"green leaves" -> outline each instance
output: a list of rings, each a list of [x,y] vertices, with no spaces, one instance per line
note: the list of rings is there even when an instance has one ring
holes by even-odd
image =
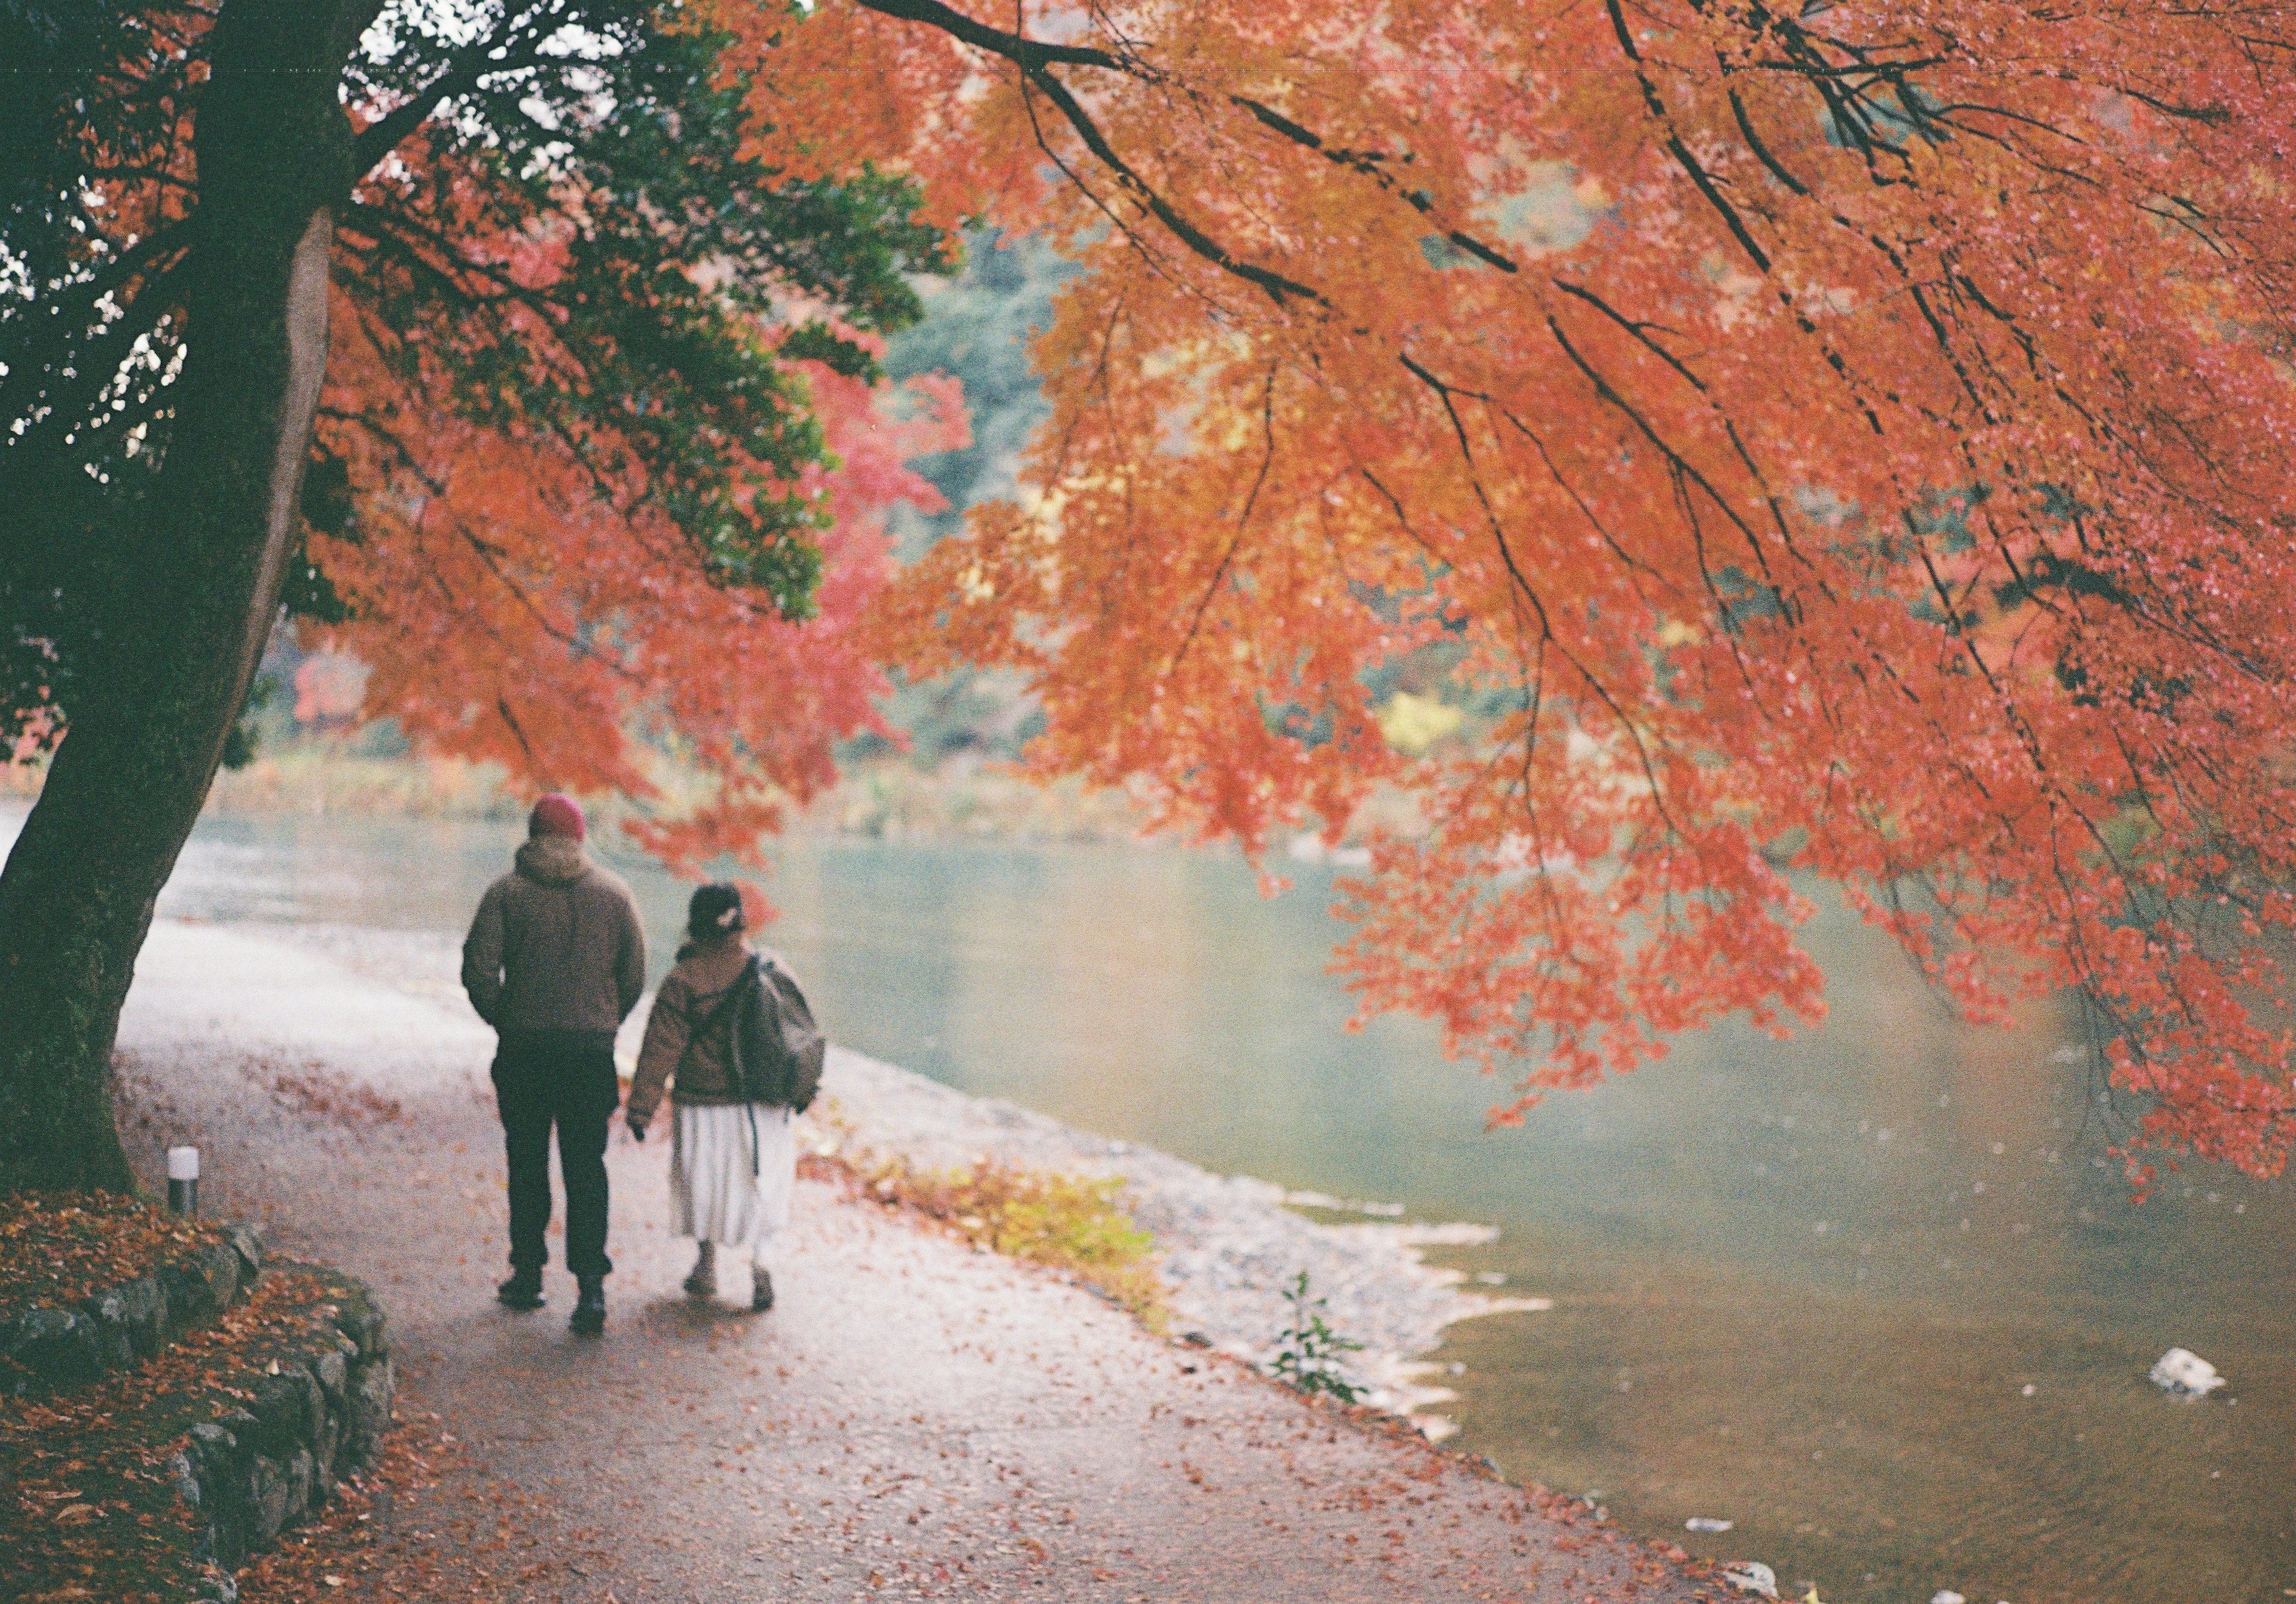
[[[436,387],[464,420],[512,436],[554,440],[575,455],[617,510],[665,514],[721,583],[764,591],[784,617],[808,616],[821,563],[811,538],[826,518],[813,475],[834,465],[792,361],[817,361],[845,376],[877,377],[874,352],[854,335],[898,330],[922,311],[905,274],[947,270],[952,252],[937,230],[914,220],[917,195],[907,181],[865,170],[840,180],[790,178],[756,157],[744,78],[720,70],[726,39],[668,7],[572,4],[506,10],[492,17],[488,70],[401,154],[420,163],[381,172],[360,191],[345,243],[364,264],[373,333],[404,371]],[[379,35],[390,46],[354,75],[377,103],[447,81],[479,46],[426,6],[394,7]],[[770,331],[794,320],[796,330],[776,346]]]
[[[1303,1393],[1328,1394],[1345,1405],[1357,1402],[1368,1390],[1348,1378],[1341,1366],[1342,1354],[1362,1351],[1363,1344],[1340,1335],[1329,1327],[1323,1313],[1327,1299],[1308,1297],[1309,1277],[1302,1270],[1283,1296],[1290,1308],[1290,1324],[1276,1335],[1277,1351],[1268,1368],[1271,1373]]]
[[[882,379],[884,371],[871,350],[841,336],[824,323],[814,321],[798,326],[784,339],[779,351],[783,359],[818,361],[841,375],[874,382]]]
[[[794,620],[813,613],[827,515],[821,476],[835,465],[798,363],[874,381],[873,341],[920,315],[907,274],[947,270],[953,253],[938,231],[915,220],[914,186],[880,171],[797,178],[767,165],[745,78],[725,68],[728,37],[698,27],[682,5],[617,0],[409,1],[387,7],[345,75],[346,103],[368,132],[369,169],[339,214],[336,280],[343,302],[410,394],[470,425],[577,464],[576,489],[550,491],[571,519],[584,493],[627,517],[666,525],[714,583],[759,593],[770,611]],[[233,333],[185,328],[176,284],[199,251],[201,187],[191,150],[211,12],[185,6],[104,4],[12,10],[0,21],[0,53],[31,68],[0,78],[0,740],[53,743],[120,598],[135,593],[143,495],[168,446],[172,378],[202,340]],[[405,464],[438,415],[338,387],[328,405]],[[301,508],[308,526],[338,540],[360,538],[358,497],[337,456],[317,453]],[[328,575],[307,550],[291,563],[283,600],[291,615],[338,623],[347,612]]]

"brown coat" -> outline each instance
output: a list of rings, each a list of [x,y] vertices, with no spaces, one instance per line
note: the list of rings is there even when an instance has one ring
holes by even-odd
[[[627,1120],[644,1124],[657,1109],[666,1083],[672,1082],[671,1097],[674,1103],[694,1105],[738,1104],[741,1093],[730,1061],[734,1009],[728,1006],[732,991],[746,967],[752,949],[738,936],[686,946],[655,996],[626,1110]]]
[[[629,889],[618,876],[589,861],[578,840],[540,835],[518,849],[515,871],[496,882],[483,896],[464,946],[462,976],[466,993],[481,1017],[502,1032],[562,1030],[612,1034],[642,995],[646,965],[644,934]]]

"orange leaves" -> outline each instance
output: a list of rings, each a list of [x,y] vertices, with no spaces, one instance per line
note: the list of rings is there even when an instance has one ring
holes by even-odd
[[[2258,1024],[2286,1002],[2271,949],[2296,919],[2285,766],[2296,736],[2289,628],[2296,404],[2281,358],[2296,331],[2296,193],[2252,159],[2296,137],[2296,7],[2251,8],[2239,42],[2187,13],[1966,0],[1884,15],[1653,4],[1403,6],[1358,24],[1318,8],[1235,1],[1038,22],[1033,45],[978,12],[964,93],[912,125],[908,160],[945,183],[1033,152],[1062,179],[1036,216],[1087,264],[1037,350],[1054,406],[1013,507],[989,508],[905,578],[876,618],[914,666],[1004,662],[1031,675],[1050,721],[1038,767],[1144,783],[1168,823],[1261,843],[1305,819],[1337,826],[1378,787],[1408,777],[1425,828],[1382,844],[1341,961],[1370,1005],[1430,1014],[1460,1049],[1508,1064],[1531,1093],[1632,1066],[1675,1031],[1734,1011],[1768,1026],[1816,1016],[1819,977],[1792,942],[1797,870],[1841,881],[1976,1016],[2065,987],[2085,995],[2158,1144],[2274,1170],[2295,1136],[2287,1042]],[[1432,649],[1474,721],[1434,762],[1406,770],[1371,723],[1367,679]],[[930,7],[882,0],[945,53]]]
[[[854,631],[858,614],[890,572],[882,516],[896,499],[934,506],[938,496],[902,465],[906,457],[962,442],[964,424],[953,388],[932,384],[899,397],[806,364],[816,411],[842,463],[834,474],[813,470],[802,489],[824,492],[836,521],[821,539],[826,563],[816,617],[801,625],[778,617],[769,600],[713,583],[689,547],[660,517],[603,500],[582,462],[545,445],[512,440],[458,423],[402,387],[340,316],[324,427],[329,447],[351,465],[363,510],[358,542],[324,542],[319,555],[354,611],[330,642],[374,667],[365,695],[369,715],[390,714],[427,749],[504,765],[524,787],[622,793],[654,807],[631,827],[643,846],[683,867],[727,853],[748,860],[786,810],[833,781],[833,742],[878,724],[871,700],[883,682]]]
[[[845,323],[894,327],[904,299],[874,243],[907,226],[907,193],[777,197],[842,252],[790,294],[795,255],[745,281],[711,234],[663,274],[598,252],[611,184],[510,208],[459,122],[403,147],[403,202],[345,222],[411,312],[365,282],[344,284],[324,435],[359,492],[356,537],[319,553],[357,612],[342,643],[376,665],[366,699],[434,748],[506,762],[522,780],[640,797],[642,841],[678,863],[739,854],[831,777],[832,742],[873,724],[874,662],[1020,670],[1046,712],[1036,769],[1131,786],[1170,827],[1263,847],[1303,823],[1337,833],[1379,793],[1407,786],[1416,822],[1380,840],[1341,962],[1370,1008],[1414,1008],[1535,1095],[1632,1067],[1678,1031],[1730,1013],[1775,1029],[1819,1015],[1819,975],[1793,942],[1801,874],[1839,882],[1974,1016],[2066,988],[2079,994],[2157,1145],[2273,1170],[2296,1135],[2280,947],[2296,926],[2296,821],[2284,801],[2296,739],[2296,489],[2287,445],[2296,435],[2296,191],[2257,155],[2296,144],[2296,5],[2249,5],[2236,39],[2194,11],[1954,0],[1906,9],[1467,3],[1356,12],[1274,0],[992,13],[913,0],[826,0],[808,12],[720,0],[693,15],[739,37],[709,80],[746,96],[739,162],[702,163],[682,135],[613,244],[742,209],[759,176],[914,175],[926,216],[1036,230],[1082,262],[1033,352],[1052,402],[1011,505],[989,506],[890,587],[882,510],[931,496],[903,463],[963,438],[953,386],[887,393],[812,363],[802,369],[833,472],[780,375],[749,362],[848,286]],[[825,511],[817,618],[798,625],[726,578],[769,569]],[[1444,717],[1423,742],[1382,735],[1398,664]],[[564,291],[587,270],[676,314],[624,321]],[[865,368],[850,328],[807,349]]]

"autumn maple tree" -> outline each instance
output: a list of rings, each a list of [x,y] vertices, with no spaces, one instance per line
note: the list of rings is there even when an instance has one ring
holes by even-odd
[[[1339,831],[1376,786],[1407,787],[1422,827],[1379,838],[1341,958],[1367,1007],[1431,1015],[1455,1047],[1520,1076],[1521,1104],[1651,1057],[1669,1033],[1734,1011],[1773,1027],[1821,1014],[1820,975],[1794,941],[1800,873],[1832,880],[1919,958],[1972,1016],[2070,988],[2081,998],[2114,1082],[2139,1098],[2138,1145],[2277,1172],[2296,1129],[2283,965],[2291,920],[2292,391],[2296,7],[1557,2],[1349,8],[1238,3],[955,11],[930,0],[859,0],[824,19],[858,58],[962,116],[923,130],[920,171],[953,152],[994,152],[996,214],[1047,231],[1087,267],[1037,351],[1053,403],[1019,503],[988,506],[902,581],[883,628],[914,670],[989,662],[1024,670],[1046,703],[1038,768],[1148,785],[1168,824],[1260,848],[1303,819]],[[1488,711],[1473,737],[1412,761],[1381,739],[1367,687],[1380,664],[1441,653],[1460,698]]]
[[[882,516],[895,502],[939,503],[906,460],[965,441],[954,385],[931,377],[890,388],[877,366],[883,339],[921,311],[905,273],[949,266],[954,247],[916,212],[918,191],[826,143],[780,144],[768,107],[747,105],[734,36],[673,10],[636,12],[621,37],[567,46],[563,9],[539,7],[498,19],[472,87],[368,174],[338,229],[335,349],[318,415],[315,463],[337,489],[306,557],[330,592],[314,633],[374,666],[366,702],[430,751],[501,761],[523,783],[633,798],[639,842],[681,867],[742,853],[834,777],[833,744],[881,723],[873,701],[886,682],[856,636],[861,609],[891,572]],[[391,38],[431,39],[354,66],[354,106],[427,106],[447,50],[432,12],[414,5],[385,12]],[[554,45],[570,53],[554,109],[531,104],[542,77],[503,65]],[[700,796],[662,799],[657,776],[670,765],[698,784]]]
[[[1378,836],[1342,960],[1368,1008],[1417,1010],[1536,1098],[1644,1061],[1675,1032],[1734,1012],[1778,1028],[1821,1013],[1797,875],[1838,883],[1978,1017],[2071,990],[2153,1147],[2276,1171],[2296,1131],[2281,959],[2290,926],[2290,354],[2293,6],[1998,3],[1800,6],[1591,0],[1348,8],[1264,1],[957,8],[930,0],[579,7],[406,8],[390,45],[342,47],[351,154],[330,210],[338,271],[300,574],[323,575],[378,671],[370,709],[534,778],[643,788],[636,739],[692,741],[722,789],[652,840],[672,854],[743,845],[827,772],[825,734],[866,719],[867,661],[1017,668],[1046,707],[1035,768],[1141,787],[1168,826],[1263,851],[1282,830],[1344,830],[1375,792],[1412,798],[1417,823]],[[856,510],[905,493],[898,457],[957,428],[946,391],[891,410],[868,360],[900,282],[960,216],[1046,237],[1082,267],[1034,352],[1052,407],[1015,500],[985,506],[880,596],[882,547]],[[91,350],[133,346],[137,319],[89,309],[160,271],[141,226],[97,251],[55,229],[57,272]],[[1416,757],[1382,736],[1373,687],[1401,661],[1437,662],[1472,722]],[[20,684],[68,685],[69,595],[10,574]],[[168,172],[95,103],[79,145]],[[637,60],[681,62],[676,120],[649,120]],[[859,276],[760,243],[842,240]],[[682,674],[717,649],[774,690]],[[636,194],[611,179],[639,146],[659,152]],[[53,794],[92,723],[70,709]],[[61,210],[103,231],[85,181]]]
[[[8,609],[6,736],[54,759],[0,885],[0,1185],[126,1185],[109,1106],[107,1062],[135,958],[281,606],[375,663],[370,701],[436,750],[503,757],[523,783],[649,795],[651,761],[665,754],[701,776],[699,804],[648,822],[646,843],[678,861],[743,848],[830,777],[833,741],[874,725],[879,675],[853,637],[859,608],[889,571],[880,516],[894,499],[933,500],[903,458],[964,438],[947,385],[886,386],[875,361],[884,336],[919,313],[909,276],[951,264],[945,219],[922,216],[914,180],[873,169],[848,140],[777,141],[722,27],[677,4],[230,4],[10,11],[4,42],[41,70],[9,78],[6,219],[0,251],[0,591]]]

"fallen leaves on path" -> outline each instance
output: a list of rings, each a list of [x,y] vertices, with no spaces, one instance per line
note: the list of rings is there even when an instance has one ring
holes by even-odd
[[[402,1102],[381,1093],[366,1082],[312,1060],[293,1070],[258,1057],[245,1065],[242,1071],[291,1114],[351,1131],[401,1123],[406,1117]]]
[[[469,1604],[548,1604],[608,1567],[603,1551],[587,1543],[569,1546],[544,1526],[541,1499],[489,1475],[436,1414],[401,1419],[383,1438],[376,1466],[344,1488],[322,1518],[283,1535],[276,1550],[253,1559],[238,1578],[242,1604],[381,1604],[385,1600],[465,1601]]]

